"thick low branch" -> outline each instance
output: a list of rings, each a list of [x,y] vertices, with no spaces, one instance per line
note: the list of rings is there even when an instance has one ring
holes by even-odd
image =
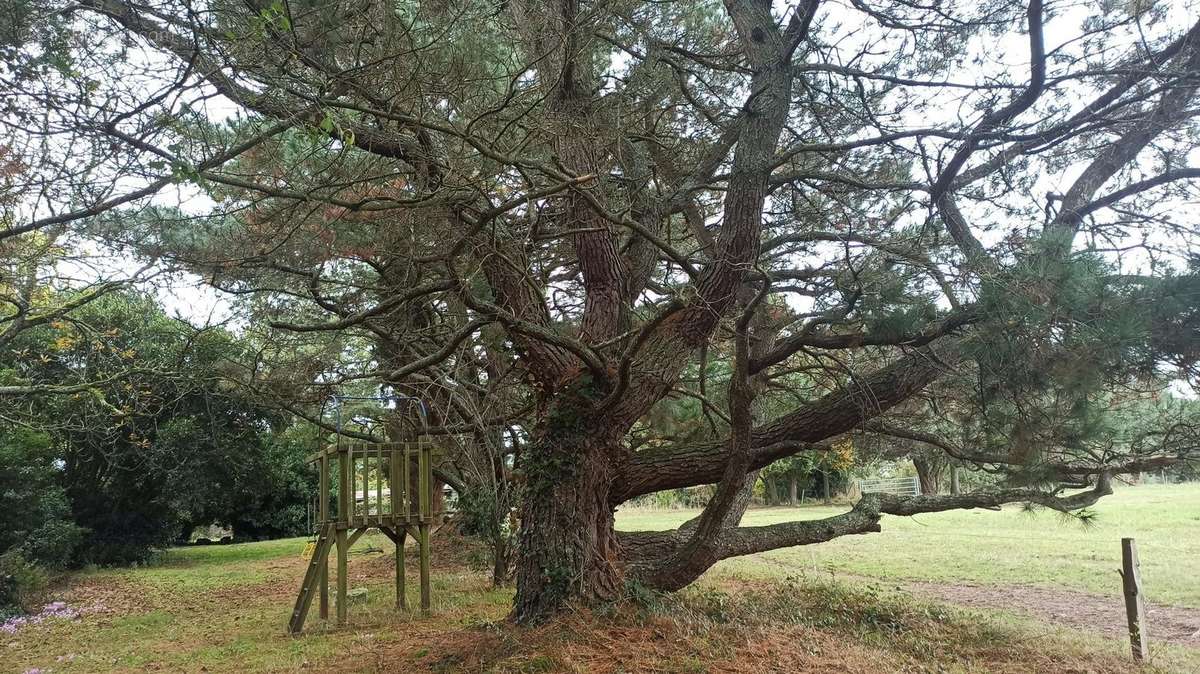
[[[937,356],[927,346],[864,378],[855,379],[845,388],[825,396],[753,431],[751,445],[751,469],[761,468],[779,459],[805,451],[825,451],[828,447],[821,442],[852,430],[910,397],[946,372],[948,364],[957,358],[955,348],[940,349]],[[643,494],[668,489],[715,483],[721,478],[728,456],[727,440],[684,447],[666,447],[635,453],[622,465],[610,498],[614,505]]]

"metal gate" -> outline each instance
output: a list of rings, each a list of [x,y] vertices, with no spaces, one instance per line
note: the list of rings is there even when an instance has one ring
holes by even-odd
[[[881,479],[859,480],[857,484],[861,493],[886,493],[902,495],[921,495],[919,477],[913,477],[885,478]]]

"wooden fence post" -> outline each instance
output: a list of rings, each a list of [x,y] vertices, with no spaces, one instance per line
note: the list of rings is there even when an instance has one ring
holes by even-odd
[[[1132,654],[1135,660],[1144,661],[1149,657],[1145,604],[1144,604],[1136,545],[1134,538],[1122,538],[1122,568],[1121,572]]]

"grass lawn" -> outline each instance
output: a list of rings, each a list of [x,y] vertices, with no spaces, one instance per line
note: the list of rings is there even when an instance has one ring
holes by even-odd
[[[367,598],[350,606],[353,630],[339,632],[317,620],[315,602],[304,638],[292,639],[284,631],[305,566],[300,554],[308,539],[301,538],[244,544],[178,548],[166,551],[155,563],[139,568],[103,569],[75,574],[57,594],[84,613],[78,621],[51,620],[22,630],[15,636],[0,634],[0,673],[118,672],[135,671],[193,672],[262,671],[326,671],[345,657],[357,657],[398,638],[419,635],[431,640],[442,630],[460,628],[464,620],[499,620],[507,611],[511,593],[492,589],[483,575],[457,564],[438,564],[433,580],[435,618],[420,621],[412,612],[397,614],[393,609],[391,542],[375,532],[360,539],[350,553],[351,588],[368,587]],[[410,603],[416,595],[416,575],[409,576]],[[415,559],[416,549],[409,549],[410,560]],[[392,627],[405,624],[407,632]]]
[[[1126,486],[1100,501],[1094,509],[1100,515],[1094,525],[1086,528],[1051,511],[1027,512],[1013,505],[1001,511],[973,510],[904,517],[884,516],[881,533],[844,537],[825,544],[781,550],[721,563],[720,571],[748,576],[779,577],[800,574],[852,574],[891,580],[960,581],[995,584],[1031,584],[1119,596],[1122,587],[1116,571],[1121,565],[1120,537],[1137,538],[1145,591],[1151,601],[1200,608],[1200,484]],[[618,527],[627,531],[671,528],[695,515],[697,511],[618,511]],[[798,519],[816,519],[846,511],[848,507],[754,508],[746,514],[743,524],[758,525]]]
[[[207,672],[612,672],[837,671],[870,673],[896,671],[994,672],[1063,671],[1114,673],[1130,670],[1126,643],[994,612],[965,611],[860,582],[830,582],[827,574],[798,573],[813,568],[890,578],[1036,582],[1104,591],[1115,578],[1117,538],[1125,533],[1140,538],[1149,594],[1157,599],[1169,591],[1178,603],[1197,603],[1197,519],[1200,514],[1200,490],[1180,487],[1143,487],[1121,491],[1101,507],[1100,525],[1085,532],[1043,515],[1031,517],[1015,511],[963,513],[884,521],[885,532],[723,564],[687,591],[671,597],[649,596],[599,612],[578,611],[541,628],[519,628],[505,623],[512,589],[492,589],[478,550],[466,541],[435,537],[432,616],[393,612],[391,544],[380,535],[363,536],[350,555],[351,588],[368,588],[367,598],[350,606],[351,625],[341,630],[319,622],[314,608],[304,635],[293,639],[284,631],[303,569],[304,539],[168,550],[151,566],[93,570],[73,575],[47,599],[60,599],[83,612],[77,620],[52,619],[0,636],[0,673]],[[1200,648],[1157,646],[1151,672],[1200,672]],[[691,516],[682,512],[621,512],[618,522],[626,529],[665,527]],[[748,521],[759,523],[799,516],[819,517],[838,508],[753,510]],[[415,595],[415,576],[409,576],[410,594]]]

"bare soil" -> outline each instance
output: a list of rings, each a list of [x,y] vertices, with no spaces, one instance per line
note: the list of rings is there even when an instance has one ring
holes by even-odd
[[[1075,591],[1022,585],[987,585],[966,583],[948,584],[929,582],[904,582],[900,586],[915,594],[966,607],[984,610],[1001,610],[1025,615],[1051,624],[1123,638],[1128,635],[1123,599]],[[1148,603],[1148,626],[1146,630],[1152,641],[1164,641],[1185,646],[1200,647],[1200,609]]]

